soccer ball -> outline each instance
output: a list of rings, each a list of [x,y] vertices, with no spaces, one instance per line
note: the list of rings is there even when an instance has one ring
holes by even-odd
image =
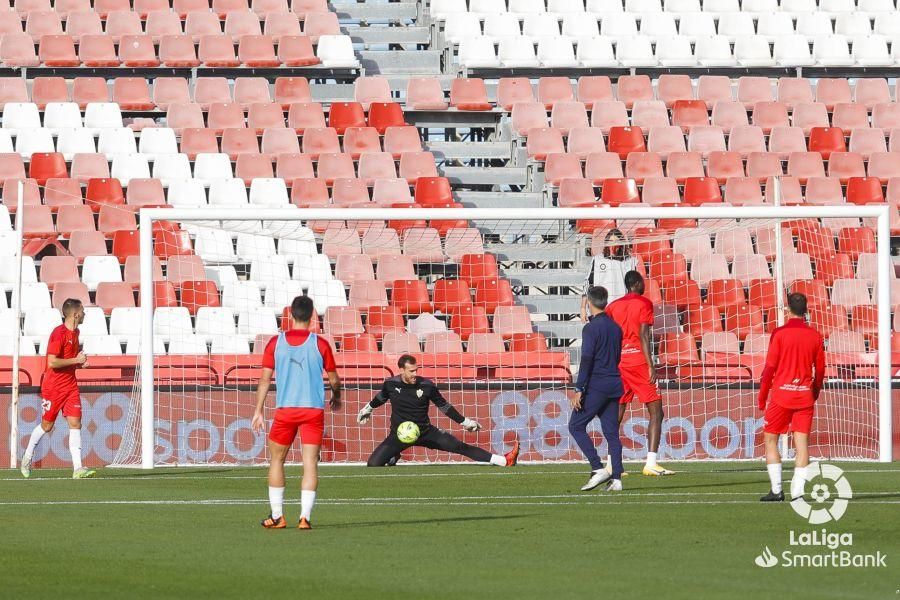
[[[400,424],[397,428],[396,436],[403,444],[412,444],[419,438],[420,432],[418,425],[411,421],[407,421]]]

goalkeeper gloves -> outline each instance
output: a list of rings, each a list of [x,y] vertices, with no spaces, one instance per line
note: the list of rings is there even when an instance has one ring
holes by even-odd
[[[471,432],[475,432],[481,430],[481,426],[478,422],[474,420],[469,418],[465,418],[461,425],[465,429]]]
[[[371,415],[374,409],[367,403],[359,412],[357,418],[357,422],[360,424],[364,424],[369,421]]]

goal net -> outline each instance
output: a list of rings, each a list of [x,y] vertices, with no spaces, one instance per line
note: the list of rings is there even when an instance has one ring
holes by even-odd
[[[316,312],[311,328],[332,343],[345,390],[342,411],[326,411],[325,462],[363,462],[388,432],[389,405],[378,409],[369,423],[357,425],[356,414],[397,370],[396,359],[405,352],[417,356],[420,375],[433,379],[451,404],[485,428],[470,434],[433,409],[433,422],[468,442],[502,454],[517,439],[525,461],[582,460],[568,433],[569,398],[579,365],[583,291],[589,282],[607,287],[613,300],[625,293],[622,277],[631,268],[642,273],[655,310],[654,351],[665,414],[659,460],[761,458],[762,414],[755,405],[770,332],[783,321],[785,293],[799,290],[808,296],[810,321],[826,338],[826,387],[818,402],[811,440],[812,455],[836,459],[884,459],[890,456],[890,289],[888,213],[884,206],[764,207],[589,208],[522,210],[459,209],[259,210],[249,219],[246,211],[193,209],[144,209],[141,215],[141,359],[116,465],[261,464],[267,461],[266,436],[250,431],[256,386],[267,342],[292,324],[286,307],[302,293],[313,298]],[[642,459],[647,451],[647,413],[637,402],[628,409],[621,429],[626,459]],[[454,461],[461,457],[412,447],[402,457],[410,461]],[[602,454],[606,451],[597,426],[592,430]],[[299,463],[299,449],[288,458]]]

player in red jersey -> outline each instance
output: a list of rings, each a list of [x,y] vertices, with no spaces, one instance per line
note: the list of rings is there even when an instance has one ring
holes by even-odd
[[[656,383],[657,377],[652,355],[652,328],[654,320],[653,303],[644,296],[645,285],[643,277],[635,270],[625,273],[624,283],[628,293],[608,305],[606,312],[622,329],[622,351],[619,365],[624,391],[619,408],[619,424],[623,420],[626,408],[635,396],[646,406],[649,414],[648,449],[646,463],[642,471],[643,475],[652,476],[669,475],[673,473],[657,463],[657,455],[660,442],[663,417],[662,399]]]
[[[795,449],[795,469],[791,484],[791,499],[802,496],[809,459],[808,442],[814,411],[814,405],[822,389],[824,380],[825,358],[822,335],[806,323],[807,299],[801,292],[788,295],[788,321],[771,333],[765,366],[761,377],[758,403],[759,409],[764,411],[764,437],[767,468],[771,484],[771,491],[759,500],[767,502],[783,501],[781,457],[778,448],[779,435],[792,431]]]
[[[334,411],[341,408],[341,386],[332,349],[327,341],[310,330],[310,324],[314,314],[313,300],[306,296],[298,296],[292,301],[291,310],[293,328],[274,337],[267,345],[263,359],[262,370],[257,390],[257,402],[251,425],[254,431],[261,432],[265,425],[263,409],[274,372],[277,381],[276,392],[276,408],[269,434],[269,468],[268,479],[271,514],[260,523],[267,529],[286,528],[286,521],[282,511],[285,482],[284,461],[299,430],[303,465],[303,476],[301,484],[301,511],[298,529],[311,530],[311,512],[315,503],[318,481],[318,461],[325,428],[325,392],[322,379],[323,370],[327,375],[332,393],[329,405]]]
[[[81,428],[81,400],[75,373],[77,368],[85,366],[87,361],[84,353],[80,350],[78,326],[83,322],[85,313],[82,302],[76,299],[67,299],[62,306],[64,323],[54,329],[50,335],[47,348],[47,367],[42,380],[41,391],[43,413],[41,422],[33,430],[21,464],[21,473],[26,478],[31,476],[31,464],[35,448],[44,435],[52,431],[57,417],[61,411],[69,426],[69,448],[71,453],[73,468],[73,479],[91,478],[96,471],[82,467]]]

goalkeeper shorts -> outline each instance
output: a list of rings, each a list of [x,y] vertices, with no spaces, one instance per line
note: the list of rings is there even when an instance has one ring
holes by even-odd
[[[316,408],[286,408],[277,408],[269,434],[270,440],[281,445],[291,446],[299,430],[301,444],[321,445],[323,440],[325,427],[324,410]]]

